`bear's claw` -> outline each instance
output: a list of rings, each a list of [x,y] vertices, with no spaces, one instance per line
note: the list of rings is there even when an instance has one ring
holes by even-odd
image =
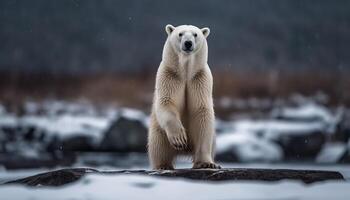
[[[163,165],[156,167],[155,170],[174,170],[174,167],[171,165]]]
[[[211,169],[221,169],[221,166],[217,164],[208,162],[198,162],[194,163],[194,164],[192,168],[195,169],[206,169],[204,168]]]
[[[183,129],[182,127],[177,133],[174,133],[168,137],[169,139],[170,144],[177,150],[186,150],[188,148],[187,145],[187,138],[184,127]]]

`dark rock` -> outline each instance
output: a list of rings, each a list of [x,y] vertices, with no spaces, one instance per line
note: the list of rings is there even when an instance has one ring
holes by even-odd
[[[346,150],[340,158],[338,163],[342,163],[342,164],[346,163],[350,163],[350,146],[349,144]]]
[[[153,176],[159,176],[177,178],[185,178],[194,180],[211,181],[235,181],[240,180],[263,181],[277,181],[285,179],[299,180],[307,184],[327,180],[344,180],[343,176],[338,172],[332,171],[300,170],[276,169],[254,169],[250,168],[234,169],[222,169],[218,170],[202,169],[198,170],[188,169],[183,169],[159,171],[135,170],[107,171],[107,172],[99,171],[94,169],[86,168],[75,168],[71,169],[64,169],[40,174],[21,179],[10,181],[4,184],[23,184],[29,186],[61,186],[78,180],[87,173],[110,174],[139,174]]]
[[[65,151],[69,152],[76,151],[94,151],[95,149],[93,138],[89,136],[79,135],[72,135],[74,136],[62,139],[55,137],[51,139],[47,146],[47,150],[50,152],[59,150],[60,151]]]
[[[239,156],[237,156],[235,152],[237,151],[233,150],[230,149],[230,150],[218,153],[215,156],[215,160],[223,162],[239,162],[240,160],[239,161]]]
[[[32,141],[37,138],[36,137],[35,131],[36,131],[35,127],[31,127],[33,126],[29,127],[28,126],[27,130],[24,135],[23,139],[27,141]]]
[[[79,179],[88,172],[88,169],[82,168],[76,168],[74,169],[67,169],[54,171],[40,174],[21,179],[13,181],[7,182],[6,184],[16,183],[21,184],[23,184],[29,186],[59,186],[67,184],[78,180]],[[92,169],[89,170],[92,171]]]
[[[100,149],[106,151],[132,152],[146,152],[147,136],[147,129],[142,122],[138,120],[129,119],[122,116],[115,121],[106,133],[105,136],[100,145]]]
[[[338,141],[345,142],[349,141],[350,137],[350,112],[347,112],[337,124],[336,129],[333,140]]]
[[[94,150],[93,138],[92,137],[84,136],[77,136],[69,138],[68,138],[62,141],[62,150],[65,151],[90,151]]]
[[[277,143],[280,144],[284,152],[285,160],[305,160],[310,159],[314,160],[318,154],[321,150],[326,141],[326,134],[319,132],[313,132],[315,133],[295,134],[287,134],[283,135],[278,139]]]
[[[76,156],[73,154],[66,154],[59,156],[59,157],[49,153],[41,153],[36,157],[34,158],[26,156],[15,154],[4,153],[0,153],[0,165],[6,168],[7,169],[29,169],[45,167],[65,166],[68,166],[73,164],[76,160]]]

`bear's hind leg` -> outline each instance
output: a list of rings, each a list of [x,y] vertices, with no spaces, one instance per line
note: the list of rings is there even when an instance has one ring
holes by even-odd
[[[192,114],[190,126],[191,131],[191,139],[194,143],[193,160],[193,169],[210,168],[217,169],[222,168],[217,164],[214,161],[215,136],[214,123],[214,113],[212,109],[204,107],[200,107]]]
[[[149,132],[148,145],[148,151],[150,162],[152,169],[157,170],[170,170],[174,169],[173,162],[176,155],[176,151],[171,146],[169,142],[166,134],[164,130],[162,130],[159,126],[155,126],[157,127],[150,128]]]

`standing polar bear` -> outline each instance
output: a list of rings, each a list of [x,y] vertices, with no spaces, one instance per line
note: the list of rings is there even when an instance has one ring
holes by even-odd
[[[214,163],[215,134],[214,123],[215,119],[214,115],[212,93],[212,87],[213,83],[211,71],[207,63],[208,49],[206,39],[210,32],[209,28],[204,28],[200,29],[191,25],[183,25],[176,27],[168,24],[165,28],[168,36],[163,49],[162,61],[157,72],[155,90],[149,130],[148,139],[148,149],[150,162],[153,169],[163,170],[174,169],[173,164],[176,155],[185,153],[192,155],[193,164],[193,168],[220,168],[220,166]]]

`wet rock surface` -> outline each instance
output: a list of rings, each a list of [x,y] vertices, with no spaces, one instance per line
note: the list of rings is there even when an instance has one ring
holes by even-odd
[[[36,175],[16,180],[10,181],[4,184],[21,184],[29,186],[60,186],[71,183],[78,180],[86,174],[102,174],[107,175],[124,174],[128,174],[177,178],[182,178],[203,181],[236,181],[240,180],[253,181],[276,181],[288,179],[291,180],[298,180],[308,184],[321,181],[332,180],[345,180],[340,172],[332,171],[304,170],[278,169],[265,169],[243,168],[222,169],[218,170],[202,169],[198,170],[188,169],[183,169],[159,171],[137,170],[104,171],[100,171],[90,168],[71,168],[69,169],[64,169],[43,173]]]

